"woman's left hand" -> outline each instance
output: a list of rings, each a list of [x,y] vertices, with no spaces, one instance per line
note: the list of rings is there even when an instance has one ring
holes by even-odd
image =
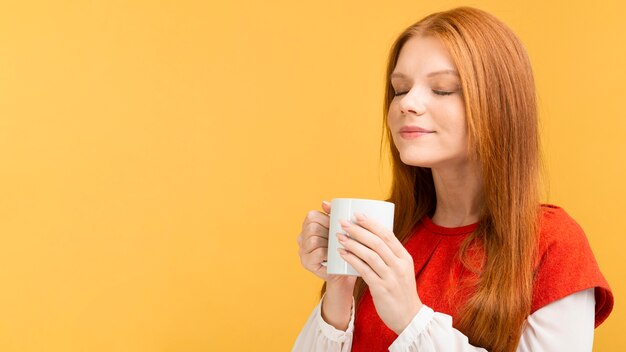
[[[368,285],[378,314],[385,324],[398,335],[405,329],[420,309],[422,305],[417,293],[413,259],[412,257],[392,232],[372,219],[360,214],[356,214],[356,224],[340,220],[343,229],[348,233],[349,237],[341,234],[337,235],[340,243],[348,252],[338,249],[341,255],[361,276]]]

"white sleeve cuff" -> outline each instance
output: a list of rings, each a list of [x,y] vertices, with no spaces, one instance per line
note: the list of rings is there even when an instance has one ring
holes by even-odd
[[[434,311],[429,307],[423,304],[418,312],[409,324],[389,347],[389,351],[405,351],[417,340],[419,335],[425,330],[427,326],[432,320],[434,316]]]
[[[355,301],[353,296],[352,300],[351,317],[346,331],[342,331],[327,323],[322,317],[321,310],[322,312],[322,305],[325,294],[324,294],[317,308],[317,319],[320,329],[325,336],[330,340],[336,342],[343,343],[351,340],[354,330],[355,308]]]

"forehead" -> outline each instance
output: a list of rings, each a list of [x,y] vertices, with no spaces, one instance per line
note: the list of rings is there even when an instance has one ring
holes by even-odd
[[[394,72],[400,72],[406,75],[417,75],[434,71],[447,70],[455,70],[456,68],[450,55],[447,50],[439,40],[430,36],[416,36],[408,39],[401,48],[395,67]]]

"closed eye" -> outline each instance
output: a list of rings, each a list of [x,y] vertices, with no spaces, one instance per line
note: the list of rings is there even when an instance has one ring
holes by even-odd
[[[433,90],[433,94],[434,93],[438,95],[444,96],[453,94],[455,92],[441,91],[437,90]],[[394,96],[400,96],[405,94],[408,92],[397,92],[399,93],[395,93]]]

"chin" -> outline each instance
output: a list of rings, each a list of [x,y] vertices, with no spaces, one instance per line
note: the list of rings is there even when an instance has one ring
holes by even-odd
[[[403,163],[410,166],[434,169],[440,169],[453,167],[454,168],[463,167],[469,163],[468,155],[464,154],[453,155],[445,154],[432,154],[423,153],[400,153],[400,158]]]
[[[400,157],[402,162],[407,165],[412,166],[418,167],[431,168],[437,164],[436,160],[433,160],[429,158],[425,158],[424,156],[419,156],[411,155],[409,156],[403,155],[401,153]]]

